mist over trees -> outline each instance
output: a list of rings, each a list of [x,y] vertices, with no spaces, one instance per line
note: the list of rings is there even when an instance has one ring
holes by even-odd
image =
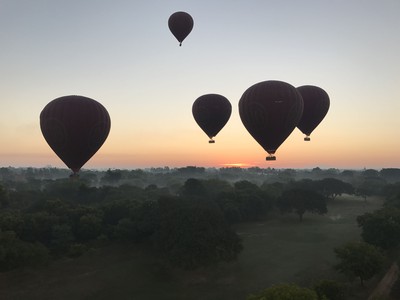
[[[130,170],[83,170],[77,180],[69,179],[69,170],[53,168],[0,168],[0,272],[22,267],[34,267],[47,264],[61,257],[75,258],[94,248],[115,243],[128,243],[134,245],[145,245],[169,268],[192,270],[236,260],[243,249],[242,238],[235,232],[235,225],[246,222],[257,222],[281,216],[292,217],[301,225],[310,214],[327,214],[330,206],[340,195],[350,194],[368,201],[369,197],[379,195],[386,199],[385,206],[380,210],[359,216],[357,222],[361,229],[364,242],[384,250],[396,248],[400,243],[400,184],[400,173],[396,169],[368,170],[344,170],[315,168],[310,170],[247,168],[224,168],[218,169],[190,166],[182,168],[158,168]],[[380,260],[376,259],[376,268],[372,270],[352,270],[345,254],[355,250],[346,245],[335,250],[340,262],[337,270],[359,277],[362,283],[378,272]],[[299,291],[297,287],[285,286],[280,288],[291,294]],[[253,298],[262,297],[279,291],[267,290]],[[321,284],[320,290],[338,288],[333,282],[327,287]]]

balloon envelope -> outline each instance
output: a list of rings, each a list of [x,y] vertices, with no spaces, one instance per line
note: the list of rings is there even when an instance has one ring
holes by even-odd
[[[111,124],[110,118],[108,112],[100,103],[92,99],[81,96],[65,96],[56,99],[50,102],[45,106],[40,115],[40,125],[43,136],[51,148],[64,163],[76,174],[86,162],[95,154],[105,141],[109,133]]]
[[[303,103],[302,98],[296,88],[289,84],[281,81],[264,81],[256,84],[247,89],[242,96],[239,102],[239,112],[241,120],[245,127],[252,136],[270,155],[266,160],[275,160],[273,154],[286,139],[294,129],[300,120],[303,110]]]
[[[302,96],[304,104],[304,108],[302,117],[297,127],[306,135],[305,140],[309,140],[309,136],[325,117],[329,109],[330,105],[330,100],[328,94],[323,89],[316,86],[306,85],[296,88]]]
[[[230,118],[232,109],[231,104],[228,99],[221,95],[215,94],[207,94],[203,95],[196,99],[192,106],[192,113],[195,120],[200,127],[207,135],[210,139],[210,143],[214,142],[212,138],[216,136],[218,133],[225,125]]]
[[[180,43],[180,47],[185,38],[189,35],[193,28],[194,24],[193,18],[187,13],[185,12],[180,11],[174,13],[169,17],[168,24],[169,28],[172,33]]]

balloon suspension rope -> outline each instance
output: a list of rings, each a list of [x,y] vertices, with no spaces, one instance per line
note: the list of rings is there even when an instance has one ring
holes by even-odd
[[[74,172],[68,177],[72,180],[76,180],[80,177],[79,176],[78,172]]]

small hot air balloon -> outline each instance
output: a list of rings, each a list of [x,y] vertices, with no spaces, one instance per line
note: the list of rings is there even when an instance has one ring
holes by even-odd
[[[257,83],[246,90],[239,101],[239,112],[241,120],[245,127],[252,136],[270,155],[265,160],[276,160],[274,154],[278,148],[286,139],[294,129],[300,120],[303,110],[303,102],[300,93],[291,85],[285,82],[272,80]]]
[[[95,154],[105,141],[109,133],[111,123],[109,115],[103,105],[96,101],[86,97],[73,95],[58,98],[51,101],[45,106],[40,115],[40,125],[43,136],[51,148],[56,154],[73,172],[72,176],[76,176],[83,165]]]
[[[187,13],[182,11],[181,11],[173,13],[169,18],[168,23],[169,28],[172,33],[180,43],[179,45],[181,46],[184,39],[189,35],[193,28],[194,24],[193,18]]]
[[[303,114],[297,127],[307,136],[303,139],[306,141],[310,141],[310,136],[313,131],[320,123],[324,118],[329,110],[330,104],[330,100],[328,94],[323,89],[316,86],[309,85],[305,85],[297,88],[297,89],[302,96],[304,104]]]
[[[229,119],[231,114],[232,109],[231,104],[228,99],[221,95],[217,94],[207,94],[203,95],[196,99],[192,106],[192,113],[195,120],[199,126],[207,135],[210,138],[209,143],[214,143],[213,137],[215,137],[218,133],[225,125]]]

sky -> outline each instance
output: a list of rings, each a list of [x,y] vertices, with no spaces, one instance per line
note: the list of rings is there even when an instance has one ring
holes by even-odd
[[[47,144],[40,131],[39,116],[46,104],[56,98],[67,95],[82,95],[96,100],[105,106],[111,117],[111,131],[103,147],[86,163],[85,168],[116,169],[197,166],[207,167],[248,166],[279,168],[330,168],[351,169],[400,167],[400,17],[400,0],[288,0],[280,1],[258,0],[168,0],[34,0],[0,0],[0,166],[32,167],[66,167]],[[245,90],[254,84],[265,80],[282,80],[294,86],[315,85],[324,89],[330,96],[330,111],[311,135],[311,142],[304,142],[302,133],[296,128],[276,152],[277,161],[265,161],[265,150],[251,137],[240,120],[237,104]],[[215,138],[216,144],[208,144],[208,138],[192,118],[192,104],[199,96],[211,93],[222,94],[232,103],[232,117]],[[186,11],[194,18],[194,28],[181,47],[168,28],[168,17],[176,11]]]

